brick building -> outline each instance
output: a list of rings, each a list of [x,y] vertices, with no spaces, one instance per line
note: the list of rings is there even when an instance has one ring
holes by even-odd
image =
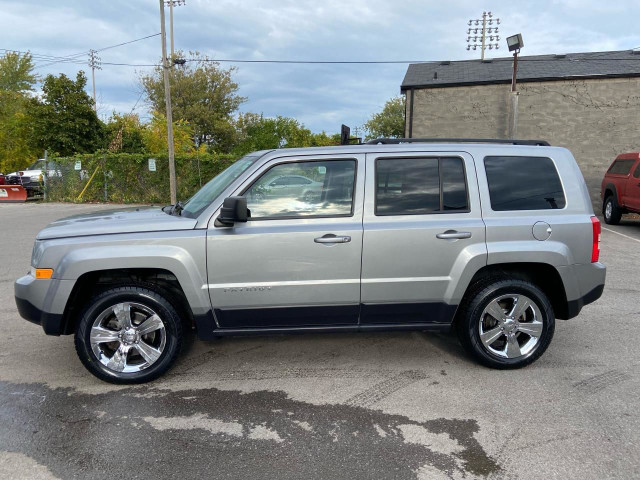
[[[588,184],[595,207],[599,208],[599,187],[604,172],[617,154],[629,151],[640,151],[640,51],[629,50],[559,55],[525,56],[519,58],[517,75],[519,98],[518,107],[517,138],[548,140],[551,144],[567,147],[572,151]],[[410,137],[453,137],[508,138],[510,131],[512,57],[494,59],[411,64],[401,86],[401,92],[406,95],[406,113],[405,136]]]

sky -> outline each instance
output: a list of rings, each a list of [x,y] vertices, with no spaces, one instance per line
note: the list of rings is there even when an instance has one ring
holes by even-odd
[[[522,33],[525,45],[520,54],[527,55],[632,49],[640,46],[640,31],[636,26],[640,13],[640,2],[631,0],[604,1],[592,0],[467,1],[459,0],[436,1],[332,0],[186,0],[186,4],[174,8],[174,34],[176,49],[199,52],[213,59],[269,60],[382,61],[435,61],[479,58],[479,51],[466,51],[468,20],[481,17],[484,9],[500,19],[500,50],[487,52],[489,57],[507,56],[505,36]],[[390,98],[397,95],[408,64],[325,65],[222,63],[222,68],[235,67],[234,79],[239,85],[239,94],[248,98],[239,111],[293,117],[315,132],[338,133],[342,123],[358,128]],[[78,54],[76,62],[86,62],[88,49],[99,49],[160,32],[160,6],[157,0],[0,0],[0,49],[33,52],[39,76],[63,73],[75,77],[77,70],[84,69],[89,79],[87,90],[91,95],[91,74],[86,64],[51,62],[46,56],[58,57]],[[144,119],[150,115],[137,79],[153,67],[111,65],[106,63],[139,64],[159,64],[161,56],[161,36],[98,52],[104,66],[96,72],[98,114],[104,121],[114,112],[123,113],[136,112]]]

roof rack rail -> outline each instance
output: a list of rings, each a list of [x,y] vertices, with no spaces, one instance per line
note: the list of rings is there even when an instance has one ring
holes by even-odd
[[[485,143],[506,144],[517,145],[540,146],[550,146],[549,142],[542,140],[530,140],[508,139],[494,139],[462,138],[378,138],[364,142],[367,144],[390,144],[413,143]]]

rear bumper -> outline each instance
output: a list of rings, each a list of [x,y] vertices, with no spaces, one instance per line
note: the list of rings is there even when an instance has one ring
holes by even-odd
[[[568,301],[567,310],[567,317],[572,318],[576,317],[580,312],[583,306],[594,302],[600,298],[603,292],[604,288],[604,284],[602,284],[589,291],[587,294],[576,300]]]
[[[605,284],[606,276],[606,266],[598,261],[593,263],[575,264],[561,267],[557,267],[564,285],[567,303],[565,308],[560,312],[556,312],[556,317],[562,319],[569,319],[577,316],[584,305],[594,302],[601,296]]]

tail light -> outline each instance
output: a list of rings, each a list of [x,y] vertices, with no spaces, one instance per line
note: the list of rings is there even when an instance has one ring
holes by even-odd
[[[593,235],[592,242],[592,252],[591,263],[598,262],[599,258],[600,248],[601,224],[599,220],[595,215],[591,217]]]

